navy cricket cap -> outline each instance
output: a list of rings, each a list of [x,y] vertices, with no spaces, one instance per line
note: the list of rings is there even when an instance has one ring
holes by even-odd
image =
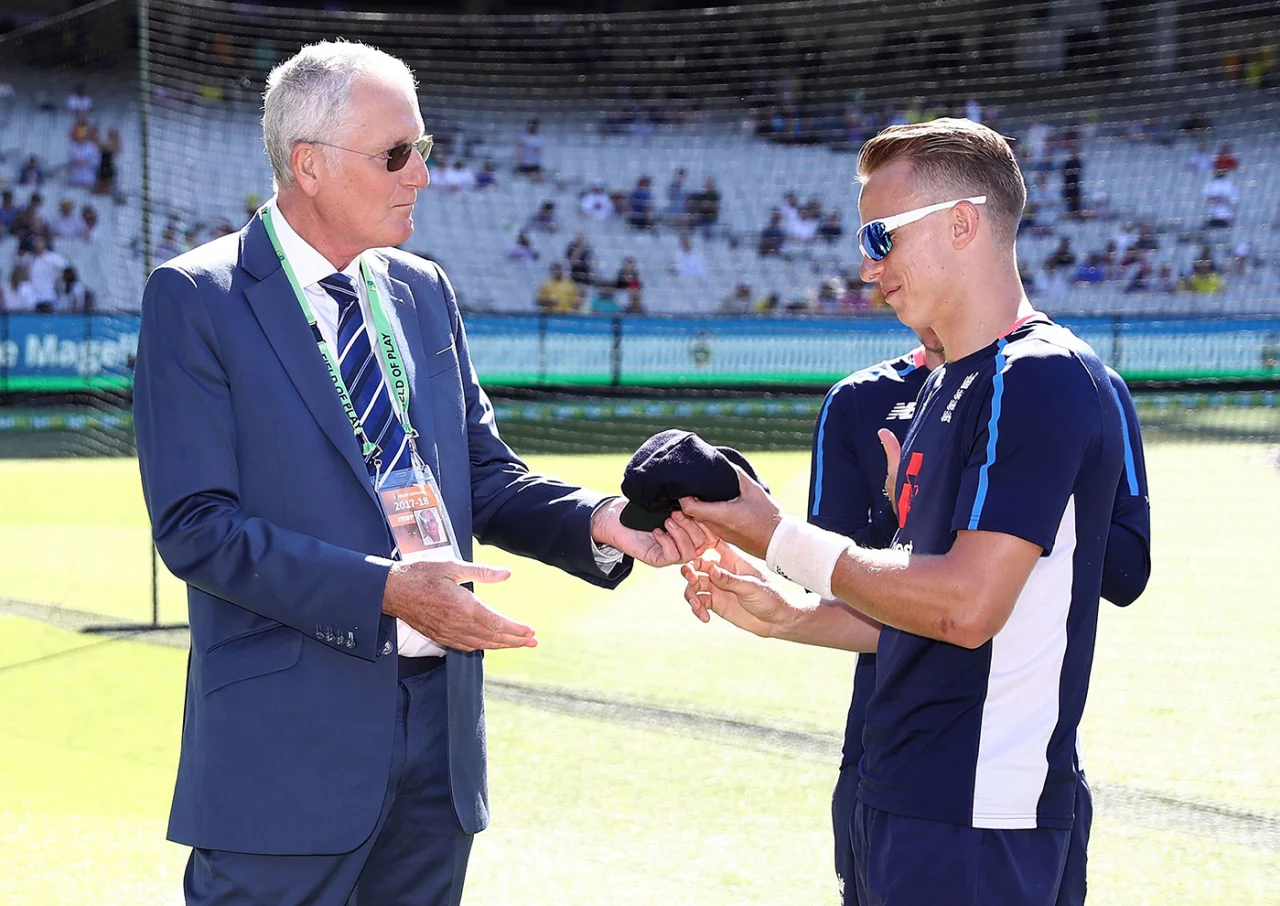
[[[628,502],[619,517],[624,526],[641,531],[651,531],[662,526],[671,513],[679,509],[679,498],[689,496],[715,502],[731,500],[739,497],[739,480],[732,464],[736,464],[755,480],[760,481],[747,458],[734,448],[712,446],[695,434],[684,430],[672,429],[653,435],[638,448],[625,469],[621,489]]]

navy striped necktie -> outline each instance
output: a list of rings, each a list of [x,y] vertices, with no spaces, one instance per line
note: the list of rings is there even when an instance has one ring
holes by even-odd
[[[337,350],[340,373],[367,435],[380,448],[382,468],[379,472],[372,459],[367,464],[370,476],[377,482],[390,471],[411,466],[411,454],[406,436],[393,407],[384,374],[371,345],[355,283],[351,278],[340,272],[320,279],[319,283],[338,304]]]

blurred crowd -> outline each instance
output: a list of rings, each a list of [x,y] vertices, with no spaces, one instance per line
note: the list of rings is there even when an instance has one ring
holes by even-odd
[[[100,195],[110,202],[117,193],[117,158],[122,149],[118,130],[102,131],[93,119],[94,103],[84,86],[77,86],[66,98],[61,109],[73,119],[61,160],[44,160],[32,153],[4,177],[5,186],[0,192],[0,237],[12,237],[17,242],[4,244],[13,250],[0,265],[6,270],[0,281],[0,310],[8,312],[89,312],[96,306],[96,291],[82,282],[74,259],[80,254],[95,254],[100,232],[99,215],[94,203],[78,203],[63,193]],[[46,197],[64,194],[54,207],[46,203]],[[57,112],[54,104],[41,105],[50,112]],[[6,85],[7,94],[11,97],[14,89]]]

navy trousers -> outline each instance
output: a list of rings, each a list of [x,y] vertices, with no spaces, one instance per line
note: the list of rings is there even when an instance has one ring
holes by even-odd
[[[1093,811],[1092,796],[1084,772],[1079,769],[1076,790],[1074,819],[1064,874],[1056,906],[1083,906],[1087,893],[1087,850],[1090,836]]]
[[[857,801],[857,790],[859,782],[859,765],[855,762],[841,767],[832,800],[832,814],[835,850],[835,867],[841,898],[842,906],[860,906],[857,890],[852,834],[852,822],[854,809]]]
[[[248,854],[194,848],[187,866],[184,883],[187,906],[411,906],[458,906],[473,838],[459,827],[451,798],[448,770],[446,703],[446,672],[443,667],[401,681],[390,776],[380,816],[369,838],[353,852],[333,855],[291,856]]]
[[[1070,830],[1046,828],[1011,830],[982,829],[915,818],[884,812],[859,801],[854,810],[853,831],[859,902],[867,906],[1055,906],[1067,856]]]

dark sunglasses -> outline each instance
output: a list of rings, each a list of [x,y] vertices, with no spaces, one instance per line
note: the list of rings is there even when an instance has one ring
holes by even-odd
[[[412,151],[417,150],[424,162],[428,160],[434,143],[433,135],[427,135],[414,141],[398,145],[382,153],[374,154],[353,149],[322,141],[315,141],[310,143],[358,154],[367,158],[385,161],[387,172],[396,172],[404,168]]]
[[[886,218],[870,221],[860,228],[857,235],[860,248],[863,254],[872,261],[880,261],[889,254],[893,246],[891,234],[895,230],[936,212],[948,209],[965,202],[977,205],[986,203],[986,196],[977,196],[926,206]]]

